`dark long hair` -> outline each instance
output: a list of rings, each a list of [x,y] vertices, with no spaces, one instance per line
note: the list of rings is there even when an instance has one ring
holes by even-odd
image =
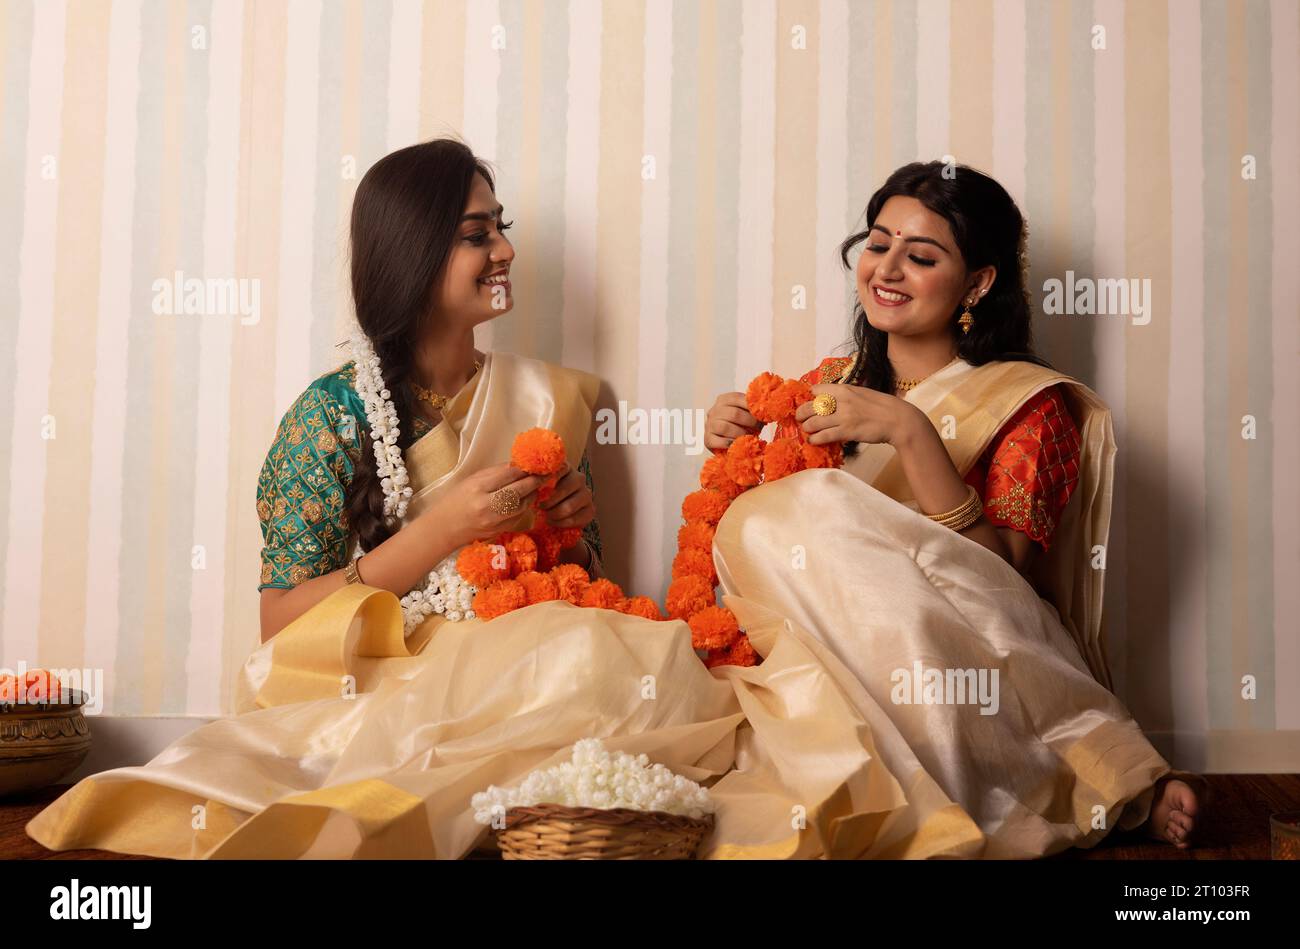
[[[383,378],[399,417],[398,445],[404,452],[412,443],[415,398],[410,385],[418,342],[431,317],[434,293],[449,258],[475,175],[481,173],[495,192],[493,173],[462,141],[438,139],[397,150],[376,162],[359,182],[350,218],[351,286],[358,323],[380,359]],[[376,471],[369,421],[357,427],[361,452],[346,493],[345,511],[350,531],[356,531],[362,551],[369,551],[393,535],[383,513],[384,492]]]
[[[864,229],[847,237],[841,245],[841,261],[849,268],[848,252],[867,237],[886,201],[893,196],[909,196],[947,220],[968,271],[993,265],[997,274],[988,294],[972,310],[975,321],[968,334],[959,327],[960,304],[953,312],[949,323],[958,356],[975,366],[993,361],[1020,360],[1052,368],[1046,360],[1032,351],[1031,309],[1020,260],[1023,251],[1024,219],[1013,199],[995,179],[962,164],[945,176],[945,162],[911,163],[897,169],[871,197],[866,210]],[[854,345],[860,355],[846,382],[892,395],[896,381],[887,354],[888,333],[870,325],[859,299],[854,304]],[[856,454],[857,442],[844,443],[846,454]]]

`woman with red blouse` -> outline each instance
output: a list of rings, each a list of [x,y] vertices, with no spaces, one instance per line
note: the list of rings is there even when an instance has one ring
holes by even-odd
[[[740,616],[753,602],[829,650],[828,668],[871,728],[878,753],[914,811],[905,848],[925,839],[953,855],[1023,856],[1094,844],[1112,828],[1138,829],[1180,847],[1189,846],[1205,792],[1200,778],[1173,770],[1154,750],[1110,687],[1101,627],[1102,580],[1110,511],[1114,442],[1109,411],[1093,391],[1033,354],[1025,279],[1023,217],[1003,187],[976,170],[934,162],[900,167],[870,199],[863,228],[840,247],[844,266],[859,245],[853,348],[850,355],[828,357],[802,377],[815,395],[776,436],[804,433],[812,444],[844,444],[843,469],[799,472],[734,501],[715,533],[715,561],[723,591]],[[717,452],[761,426],[738,391],[718,396],[706,423],[706,446]],[[962,675],[993,685],[981,710],[941,688]]]

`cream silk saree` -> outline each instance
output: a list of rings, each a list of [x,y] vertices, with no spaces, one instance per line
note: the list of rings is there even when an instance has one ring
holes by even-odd
[[[758,667],[707,670],[692,649],[688,625],[557,603],[537,604],[492,620],[451,623],[436,615],[404,639],[398,600],[389,592],[352,584],[333,594],[249,656],[239,684],[236,716],[197,728],[141,767],[120,768],[83,779],[28,824],[28,834],[49,849],[93,848],[179,858],[459,858],[491,839],[471,815],[470,796],[490,785],[511,786],[531,770],[567,760],[572,742],[591,735],[712,786],[718,825],[700,850],[703,858],[883,858],[1036,856],[1095,843],[1116,826],[1135,827],[1147,818],[1153,782],[1169,769],[1108,689],[1100,635],[1101,575],[1067,573],[1107,537],[1113,440],[1105,406],[1074,380],[1025,364],[956,364],[908,393],[936,421],[951,413],[958,421],[952,456],[963,471],[1025,397],[1053,382],[1068,383],[1086,442],[1084,472],[1038,584],[1063,600],[1053,607],[996,554],[916,513],[886,449],[871,445],[843,470],[806,471],[741,495],[719,524],[714,554],[724,595],[764,660]],[[491,355],[472,390],[457,394],[439,428],[413,445],[406,460],[421,505],[464,474],[507,459],[514,433],[539,424],[555,428],[580,456],[594,408],[596,380],[587,375],[499,352]],[[899,704],[891,698],[891,671],[924,666],[998,671],[997,714],[973,704]]]

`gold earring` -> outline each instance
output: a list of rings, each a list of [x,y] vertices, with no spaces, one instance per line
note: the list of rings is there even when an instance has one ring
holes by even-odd
[[[969,308],[975,303],[971,300],[964,303],[965,308],[958,321],[962,328],[963,334],[968,334],[972,325],[974,324],[974,318]]]

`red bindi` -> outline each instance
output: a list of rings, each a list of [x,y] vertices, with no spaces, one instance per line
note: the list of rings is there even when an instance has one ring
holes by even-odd
[[[896,230],[896,236],[901,236],[901,230]]]

